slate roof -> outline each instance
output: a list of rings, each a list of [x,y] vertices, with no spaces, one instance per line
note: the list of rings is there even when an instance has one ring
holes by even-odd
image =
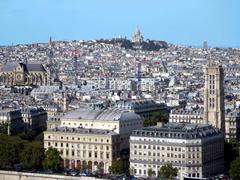
[[[30,71],[46,71],[42,64],[26,64],[27,70]]]
[[[223,137],[223,134],[219,129],[215,128],[211,125],[206,124],[202,124],[176,123],[168,123],[161,126],[142,127],[144,128],[137,130],[132,131],[132,136],[154,137],[164,138],[183,139],[195,139],[200,138],[200,139],[221,134]]]
[[[19,63],[7,63],[7,64],[3,66],[1,71],[5,72],[9,72],[14,71],[16,67],[17,67]]]
[[[46,71],[42,64],[33,63],[31,64],[27,64],[14,62],[12,63],[8,63],[3,66],[1,70],[3,72],[9,72],[14,71],[19,64],[24,68],[24,71],[37,71],[44,72],[42,71],[46,72]]]

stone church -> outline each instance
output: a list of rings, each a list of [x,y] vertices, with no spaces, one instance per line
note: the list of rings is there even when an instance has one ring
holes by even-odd
[[[49,78],[48,74],[46,70],[42,64],[38,64],[34,63],[30,64],[26,63],[12,62],[13,63],[8,63],[3,66],[0,71],[0,83],[1,85],[14,86],[25,86],[30,85],[28,86],[35,85],[43,86],[49,84]]]

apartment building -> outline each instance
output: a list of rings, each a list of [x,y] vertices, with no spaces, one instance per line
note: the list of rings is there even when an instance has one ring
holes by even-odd
[[[130,168],[133,169],[135,176],[142,177],[147,177],[148,169],[152,169],[157,176],[161,166],[167,163],[171,163],[174,167],[178,168],[178,178],[183,179],[184,177],[199,178],[204,178],[216,175],[216,174],[223,173],[224,169],[224,134],[219,130],[210,125],[198,124],[170,123],[151,127],[146,127],[139,130],[134,130],[130,138]]]

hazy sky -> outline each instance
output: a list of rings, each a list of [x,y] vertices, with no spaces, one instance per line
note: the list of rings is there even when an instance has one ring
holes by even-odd
[[[47,42],[50,36],[55,40],[73,40],[90,39],[109,38],[116,37],[120,35],[130,37],[138,25],[143,33],[144,38],[163,40],[176,44],[193,45],[200,46],[205,39],[211,46],[240,47],[240,0],[0,0],[0,45],[6,45],[22,43]]]

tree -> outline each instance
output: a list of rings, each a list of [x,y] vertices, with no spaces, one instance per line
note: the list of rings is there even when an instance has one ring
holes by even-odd
[[[123,172],[124,170],[124,166],[123,161],[119,160],[116,160],[112,162],[112,166],[109,167],[109,169],[110,173],[117,174],[119,174]]]
[[[43,144],[41,143],[29,143],[24,146],[23,150],[20,155],[21,162],[26,168],[30,169],[32,168],[37,169],[42,168],[42,163],[44,159],[44,151]]]
[[[156,175],[155,170],[154,172],[151,168],[149,169],[148,170],[148,176],[150,177],[154,177]]]
[[[43,142],[43,139],[41,139],[43,136],[43,135],[42,131],[38,131],[29,130],[25,131],[17,135],[18,136],[22,139],[24,140],[31,141],[36,141],[40,140],[38,141],[42,140]],[[39,139],[37,139],[38,137]]]
[[[230,177],[234,180],[239,180],[240,178],[240,158],[238,157],[237,159],[231,162],[230,173]]]
[[[103,168],[104,168],[102,163],[99,163],[97,166],[97,171],[99,174],[103,174],[104,170]]]
[[[45,160],[44,158],[43,165],[44,169],[48,169],[57,171],[58,170],[61,168],[62,160],[62,159],[58,150],[54,148],[50,147],[45,153]]]
[[[0,123],[0,133],[5,134],[7,135],[8,133],[8,128],[9,124],[7,123]]]
[[[174,177],[177,176],[178,172],[178,169],[177,168],[173,168],[172,165],[173,164],[168,163],[164,165],[160,168],[160,169],[158,173],[158,177],[162,178],[166,178],[166,179],[170,180]]]
[[[24,146],[25,141],[22,140],[18,138],[9,136],[4,134],[0,134],[0,168],[3,169],[13,169],[14,165],[20,162],[20,153],[22,150]]]
[[[166,116],[159,112],[155,112],[151,113],[151,114],[149,119],[145,119],[144,122],[144,127],[157,125],[157,122],[161,122],[164,123],[168,122],[168,118]]]
[[[238,153],[236,145],[237,144],[226,142],[224,144],[224,166],[226,171],[229,171],[232,160],[233,162],[236,158]]]

